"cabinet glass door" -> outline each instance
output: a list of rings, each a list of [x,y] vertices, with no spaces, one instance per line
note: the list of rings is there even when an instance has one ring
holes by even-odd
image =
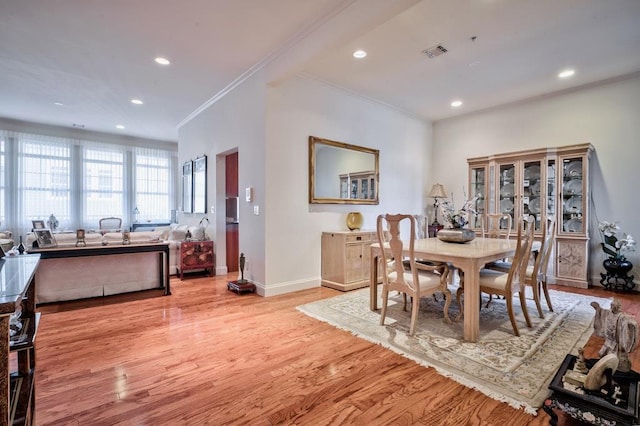
[[[569,233],[584,233],[585,231],[583,220],[583,214],[585,207],[583,199],[584,182],[583,180],[584,164],[583,157],[575,157],[571,158],[562,158],[562,181],[561,196],[559,201],[563,205],[558,207],[562,208],[562,232]]]
[[[546,218],[555,218],[556,206],[555,207],[556,187],[556,182],[555,178],[556,174],[556,163],[555,159],[550,159],[547,163],[547,170],[546,177],[547,181],[546,194]]]
[[[517,189],[515,184],[516,170],[515,164],[512,163],[508,164],[499,164],[499,176],[498,181],[499,185],[498,190],[498,205],[499,213],[508,214],[512,216],[512,227],[515,226],[516,218],[514,211],[516,206],[516,191]]]
[[[470,191],[470,198],[478,197],[472,207],[478,215],[472,215],[469,219],[470,223],[469,226],[473,229],[481,229],[481,222],[486,212],[486,192],[488,188],[486,185],[486,167],[482,167],[478,168],[472,168],[470,172],[470,181],[469,185]]]
[[[541,230],[543,201],[544,187],[542,180],[542,160],[536,161],[525,161],[523,165],[523,177],[521,181],[522,186],[521,190],[522,198],[521,206],[523,215],[533,215],[535,218],[535,231]]]

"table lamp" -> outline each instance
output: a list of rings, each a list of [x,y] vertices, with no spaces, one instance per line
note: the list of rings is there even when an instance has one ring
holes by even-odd
[[[429,198],[434,198],[434,205],[435,217],[432,225],[440,225],[437,218],[439,201],[440,198],[447,198],[447,194],[442,184],[436,183],[432,187],[428,195]]]

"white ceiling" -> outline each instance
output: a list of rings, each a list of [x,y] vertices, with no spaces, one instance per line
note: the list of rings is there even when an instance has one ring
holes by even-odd
[[[177,128],[199,108],[241,78],[264,65],[273,84],[300,72],[427,120],[437,120],[640,72],[640,0],[153,0],[0,0],[0,117],[63,126],[163,140],[177,140]],[[432,60],[421,51],[441,43],[449,52]],[[557,73],[566,68],[576,69],[574,78],[558,80]],[[155,56],[165,56],[173,62],[168,68],[154,64]],[[352,58],[352,52],[360,47],[369,53],[362,61]],[[146,104],[137,107],[129,102],[133,98],[141,98]],[[449,105],[454,98],[464,101],[456,110]],[[116,124],[126,125],[126,130],[115,129]]]

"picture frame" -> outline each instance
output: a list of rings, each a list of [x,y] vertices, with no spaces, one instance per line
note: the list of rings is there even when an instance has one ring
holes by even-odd
[[[44,220],[32,220],[32,230],[42,229],[46,229]]]
[[[56,247],[57,243],[53,235],[49,229],[35,229],[34,231],[39,248],[47,248]]]
[[[84,247],[86,246],[85,235],[85,230],[83,229],[77,229],[76,232],[76,247]]]
[[[204,156],[196,158],[193,162],[193,201],[192,206],[193,208],[192,213],[207,213],[206,207],[207,203],[206,195],[207,189],[207,158],[205,154]]]
[[[185,213],[192,213],[193,209],[193,162],[190,160],[184,163],[182,167],[182,185],[183,189],[182,194],[182,211]]]

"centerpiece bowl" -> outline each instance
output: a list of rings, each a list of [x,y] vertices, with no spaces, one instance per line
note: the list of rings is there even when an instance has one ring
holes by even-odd
[[[437,232],[436,236],[439,240],[452,243],[465,243],[473,240],[476,235],[474,231],[470,229],[464,228],[443,228]]]

